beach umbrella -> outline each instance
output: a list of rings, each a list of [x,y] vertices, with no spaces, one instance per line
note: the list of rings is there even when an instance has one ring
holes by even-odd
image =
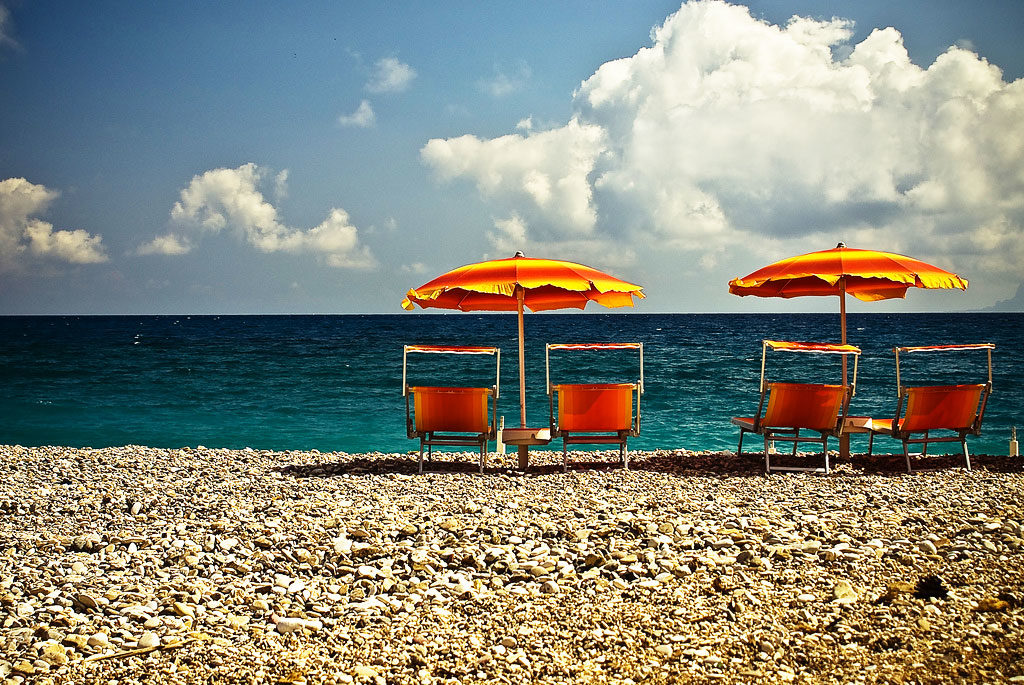
[[[416,304],[423,308],[457,309],[463,311],[516,311],[518,316],[519,387],[521,427],[526,427],[524,350],[524,308],[535,312],[573,308],[583,310],[589,302],[595,302],[606,307],[633,306],[633,298],[644,298],[642,287],[616,278],[591,267],[568,261],[526,257],[518,251],[514,257],[486,261],[465,265],[443,274],[419,287],[409,290],[402,303],[403,309],[412,310]]]
[[[838,296],[840,301],[841,344],[846,344],[846,294],[864,301],[904,298],[909,287],[924,288],[967,289],[968,281],[958,275],[922,261],[899,254],[872,250],[847,248],[844,243],[839,243],[836,248],[790,257],[768,265],[746,276],[732,279],[729,283],[729,292],[739,296],[779,297],[786,298],[809,296]]]
[[[729,292],[739,296],[777,297],[786,298],[810,296],[838,296],[840,305],[840,343],[847,344],[846,294],[863,301],[873,301],[905,297],[908,288],[968,289],[968,281],[958,275],[922,261],[903,255],[873,250],[848,248],[841,242],[835,248],[791,257],[770,264],[746,276],[732,279],[729,283]],[[842,456],[849,456],[848,436],[844,434],[840,441]],[[847,383],[846,357],[843,357],[842,382]]]

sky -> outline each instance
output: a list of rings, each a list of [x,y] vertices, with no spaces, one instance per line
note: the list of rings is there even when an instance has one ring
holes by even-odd
[[[971,281],[967,292],[910,290],[906,300],[849,304],[850,312],[1024,310],[1024,52],[1018,42],[1024,6],[1019,0],[763,0],[731,5],[721,1],[400,2],[265,2],[163,3],[0,0],[0,314],[76,314],[399,313],[403,293],[456,266],[515,253],[580,261],[645,287],[638,312],[836,311],[836,298],[764,299],[729,295],[727,281],[784,257],[837,245],[904,253],[953,271]]]

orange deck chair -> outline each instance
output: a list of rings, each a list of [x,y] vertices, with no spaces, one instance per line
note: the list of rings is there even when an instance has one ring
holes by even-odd
[[[406,400],[406,418],[407,434],[410,439],[420,438],[419,473],[423,473],[424,448],[432,462],[432,446],[476,446],[480,449],[479,468],[482,474],[486,464],[488,441],[497,438],[497,401],[499,394],[500,366],[500,349],[491,347],[467,347],[424,345],[405,345],[403,355],[403,394]],[[491,387],[409,386],[407,380],[407,360],[410,353],[493,355],[496,359],[495,384]]]
[[[992,371],[991,352],[995,345],[989,343],[905,347],[894,347],[898,403],[893,419],[872,419],[869,425],[870,433],[868,454],[872,454],[874,435],[879,434],[901,440],[908,473],[913,473],[910,444],[920,444],[922,448],[921,457],[927,456],[927,444],[934,442],[960,442],[966,470],[971,470],[970,459],[966,441],[967,435],[980,435],[986,403],[992,391]],[[987,350],[988,382],[983,384],[938,385],[909,387],[901,385],[899,359],[901,353],[906,353],[968,350]],[[931,431],[940,431],[940,435],[933,435]]]
[[[572,444],[618,444],[621,465],[628,470],[627,440],[640,434],[640,398],[644,391],[643,343],[624,343],[574,343],[546,345],[546,384],[549,401],[551,438],[561,437],[563,442],[563,471],[567,471],[567,445]],[[620,383],[556,384],[551,383],[550,354],[552,350],[573,351],[598,350],[636,350],[639,355],[639,378],[636,382]]]
[[[733,417],[730,422],[740,428],[737,456],[741,455],[744,434],[750,432],[763,436],[766,475],[776,471],[808,471],[830,473],[827,441],[829,436],[837,437],[841,434],[850,399],[855,391],[859,349],[852,345],[841,345],[764,340],[762,348],[760,398],[756,415],[752,417]],[[768,349],[795,352],[853,355],[855,360],[852,381],[850,386],[826,384],[765,382],[766,357]],[[771,446],[772,442],[791,442],[793,446],[792,454],[796,456],[798,444],[802,442],[821,443],[825,467],[777,466],[771,464]],[[809,432],[801,435],[801,429]]]

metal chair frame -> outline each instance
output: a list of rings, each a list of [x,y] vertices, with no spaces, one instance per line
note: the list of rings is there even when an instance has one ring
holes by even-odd
[[[875,434],[888,436],[901,441],[908,474],[914,471],[911,457],[919,454],[910,452],[910,445],[921,445],[920,457],[927,457],[927,447],[929,443],[960,442],[964,468],[968,471],[972,470],[967,442],[967,435],[980,435],[985,409],[993,388],[992,379],[992,351],[996,346],[991,343],[921,346],[894,347],[898,401],[893,420],[888,424],[872,425],[869,437],[868,455],[872,454]],[[900,362],[900,353],[948,351],[965,351],[969,350],[985,350],[987,354],[988,381],[982,384],[935,386],[904,386],[901,381]],[[943,394],[953,402],[957,401],[956,396],[965,392],[978,392],[978,398],[969,425],[955,426],[930,426],[923,428],[914,428],[913,414],[908,415],[914,405],[915,396],[921,396],[925,393]],[[935,436],[930,432],[934,430],[944,431],[943,435]]]
[[[643,343],[635,342],[624,343],[565,343],[547,344],[545,350],[546,384],[549,401],[549,423],[552,439],[561,437],[563,450],[563,472],[568,471],[568,444],[614,444],[619,446],[619,462],[624,469],[629,469],[627,441],[629,437],[635,437],[640,434],[641,420],[641,397],[644,391]],[[635,349],[639,354],[639,379],[635,382],[609,385],[629,386],[631,391],[631,403],[635,407],[635,411],[631,408],[632,419],[630,428],[626,430],[600,431],[571,431],[560,428],[556,413],[555,391],[561,388],[581,387],[569,384],[555,385],[551,383],[550,354],[551,349],[560,350],[594,350]],[[602,384],[593,384],[592,388],[600,388]]]
[[[760,396],[756,414],[753,418],[735,417],[730,421],[740,429],[737,457],[741,456],[744,435],[749,432],[761,435],[764,441],[765,475],[777,471],[831,473],[827,442],[829,437],[841,437],[850,401],[855,394],[858,365],[859,348],[852,345],[840,345],[764,340],[762,346]],[[768,349],[793,352],[854,355],[854,367],[851,385],[831,385],[823,384],[766,382],[766,361]],[[813,392],[826,390],[842,392],[833,426],[830,418],[828,427],[823,429],[818,427],[768,425],[765,407],[766,399],[770,410],[772,406],[772,393],[782,391],[802,391]],[[773,465],[770,459],[773,442],[787,442],[792,444],[792,455],[796,456],[799,443],[806,442],[822,444],[823,467]],[[812,430],[816,435],[800,434],[802,429]]]
[[[475,446],[480,450],[479,465],[479,473],[483,473],[486,466],[488,441],[496,439],[498,430],[497,407],[500,389],[500,348],[487,347],[444,346],[428,345],[405,345],[403,352],[403,393],[405,400],[407,436],[411,439],[418,438],[420,442],[418,464],[418,473],[423,474],[424,456],[425,450],[428,462],[433,462],[432,451],[433,446]],[[489,388],[482,388],[491,399],[490,423],[487,431],[467,434],[447,430],[417,430],[411,405],[413,396],[421,389],[409,385],[407,379],[407,360],[409,352],[416,353],[457,354],[487,354],[494,355],[496,359],[496,373],[495,384]]]

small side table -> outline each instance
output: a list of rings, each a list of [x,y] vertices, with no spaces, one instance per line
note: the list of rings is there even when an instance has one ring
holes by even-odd
[[[501,439],[507,445],[514,445],[518,447],[518,464],[520,469],[525,470],[529,467],[528,449],[530,445],[548,445],[551,440],[551,433],[550,428],[538,428],[520,427],[518,428],[503,428]]]
[[[849,436],[852,434],[867,434],[871,432],[872,428],[872,418],[863,416],[848,416],[844,418],[843,431],[840,437],[840,458],[849,458],[850,454],[849,443]]]

